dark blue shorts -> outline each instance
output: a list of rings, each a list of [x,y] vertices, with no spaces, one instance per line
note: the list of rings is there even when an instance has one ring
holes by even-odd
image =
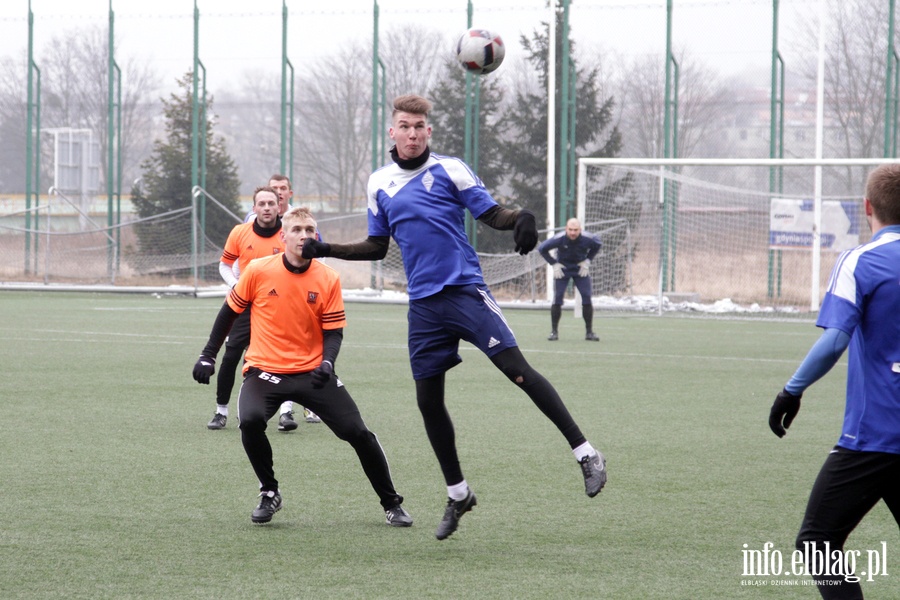
[[[504,350],[517,346],[517,342],[498,305],[485,285],[446,286],[441,292],[425,298],[410,301],[408,317],[409,324],[408,339],[410,361],[414,379],[419,380],[441,374],[463,361],[458,353],[460,339],[474,345],[490,357]]]

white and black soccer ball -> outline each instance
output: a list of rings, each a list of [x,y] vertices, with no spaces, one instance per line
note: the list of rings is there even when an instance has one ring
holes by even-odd
[[[505,55],[505,45],[499,35],[489,30],[477,28],[469,28],[458,39],[455,50],[457,59],[466,70],[478,74],[485,74],[496,70],[501,64]]]

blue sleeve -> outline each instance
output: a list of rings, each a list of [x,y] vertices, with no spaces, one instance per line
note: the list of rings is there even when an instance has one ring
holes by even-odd
[[[550,250],[555,249],[559,244],[560,239],[557,235],[551,238],[546,240],[539,245],[538,251],[545,260],[550,264],[554,264],[558,261],[549,254]]]
[[[850,336],[845,332],[837,328],[827,328],[812,347],[803,361],[789,381],[785,386],[785,390],[792,394],[798,395],[803,393],[807,388],[823,376],[836,364],[849,344]]]
[[[590,239],[592,243],[587,255],[587,259],[592,261],[598,253],[601,248],[601,243],[599,239],[595,236],[591,235]]]

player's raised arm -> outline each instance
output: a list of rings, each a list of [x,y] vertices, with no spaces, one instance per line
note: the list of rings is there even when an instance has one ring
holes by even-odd
[[[389,236],[369,236],[364,240],[352,243],[338,244],[332,244],[321,242],[315,239],[306,239],[302,252],[302,257],[308,259],[330,257],[355,261],[364,261],[381,260],[386,256],[390,240]]]

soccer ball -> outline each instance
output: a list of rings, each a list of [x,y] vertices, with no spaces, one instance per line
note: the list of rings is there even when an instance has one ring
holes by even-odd
[[[505,56],[505,47],[500,35],[486,29],[472,28],[464,32],[458,39],[455,50],[457,59],[466,70],[478,74],[484,74],[492,72],[500,66]]]

